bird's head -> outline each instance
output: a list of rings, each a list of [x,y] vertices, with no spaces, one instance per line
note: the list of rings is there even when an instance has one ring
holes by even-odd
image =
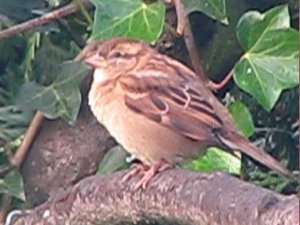
[[[75,61],[82,61],[90,65],[95,69],[94,78],[97,79],[96,74],[101,74],[107,76],[109,73],[109,78],[113,79],[129,71],[133,71],[140,68],[147,61],[148,57],[154,50],[147,44],[141,41],[137,40],[130,39],[122,37],[117,37],[111,39],[107,41],[101,41],[93,42],[87,45],[79,54],[75,59]],[[103,80],[104,76],[100,79],[98,80]]]

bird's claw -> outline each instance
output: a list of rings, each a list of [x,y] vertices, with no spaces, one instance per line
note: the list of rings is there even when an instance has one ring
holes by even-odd
[[[150,166],[150,167],[146,165],[140,164],[134,164],[131,170],[126,174],[125,175],[122,180],[124,182],[128,181],[131,177],[138,174],[142,174],[143,176],[136,184],[134,187],[134,191],[138,190],[139,188],[146,189],[147,186],[152,177],[157,173],[170,168],[172,167],[171,165],[163,161],[160,161],[156,163]]]

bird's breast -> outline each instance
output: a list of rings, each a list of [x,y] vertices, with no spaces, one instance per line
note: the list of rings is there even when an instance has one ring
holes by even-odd
[[[180,161],[187,156],[193,156],[198,154],[198,145],[188,140],[183,136],[168,128],[162,126],[154,121],[149,120],[145,117],[134,112],[127,107],[124,102],[124,97],[116,88],[106,93],[101,92],[97,87],[92,87],[89,96],[89,102],[92,112],[100,123],[106,127],[111,136],[129,152],[139,158],[144,163],[150,165],[161,159],[172,162],[176,162]]]

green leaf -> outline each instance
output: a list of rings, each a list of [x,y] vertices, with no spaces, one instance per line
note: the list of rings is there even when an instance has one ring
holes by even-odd
[[[11,171],[3,178],[5,179],[0,179],[0,193],[5,193],[15,197],[23,201],[25,201],[24,187],[23,180],[21,174],[17,171]]]
[[[109,39],[115,36],[124,36],[133,38],[142,39],[153,43],[157,40],[161,33],[164,25],[165,7],[161,0],[148,5],[143,2],[143,0],[116,0],[112,1],[102,0],[92,0],[92,1],[96,7],[95,17],[91,39]]]
[[[11,19],[17,21],[24,21],[29,19],[33,17],[34,13],[31,11],[38,9],[45,9],[46,5],[45,1],[41,0],[26,0],[26,4],[24,4],[23,0],[1,0],[0,3],[0,14],[6,15],[7,16]]]
[[[216,148],[213,147],[208,149],[207,153],[202,157],[198,159],[192,161],[182,166],[185,167],[183,168],[202,171],[207,171],[205,172],[220,170],[226,172],[237,174],[240,174],[241,162],[241,160],[234,156],[230,154]]]
[[[124,168],[125,166],[126,168],[126,158],[129,154],[120,146],[116,146],[108,151],[108,152],[100,163],[98,167],[97,173],[100,174],[107,174]]]
[[[60,72],[61,67],[56,65],[60,65],[63,62],[69,59],[74,57],[74,52],[71,52],[70,49],[66,49],[59,45],[53,43],[48,36],[43,35],[40,42],[41,42],[39,47],[35,53],[35,55],[32,67],[32,72],[30,75],[31,80],[34,80],[44,85],[47,85],[53,82],[54,80]]]
[[[182,2],[185,8],[186,14],[188,14],[195,11],[199,11],[202,12],[208,16],[221,22],[224,24],[228,24],[228,20],[226,14],[226,9],[225,0],[182,0]]]
[[[283,90],[297,86],[299,83],[299,79],[298,75],[299,67],[298,63],[299,57],[298,32],[290,27],[290,19],[287,6],[280,6],[267,11],[264,15],[254,11],[245,13],[240,20],[237,27],[237,36],[245,52],[238,63],[234,67],[234,80],[239,87],[250,94],[268,111],[272,109]]]
[[[32,70],[32,61],[34,60],[36,52],[40,45],[41,33],[39,32],[35,32],[31,33],[28,41],[25,53],[24,61],[23,61],[22,65],[24,69],[24,75],[27,81],[29,80],[29,74],[31,74]]]
[[[248,138],[248,137],[252,136],[255,131],[255,127],[253,122],[251,114],[246,106],[240,101],[236,101],[229,105],[229,111],[230,111],[233,118],[234,122],[236,126],[244,135],[244,136]]]
[[[0,41],[0,52],[3,53],[5,52],[5,54],[0,54],[0,61],[5,63],[8,61],[11,63],[18,60],[19,55],[20,51],[23,51],[23,46],[26,44],[24,40],[19,36],[13,36],[7,39],[4,39]]]
[[[24,84],[21,88],[19,95],[17,99],[17,104],[21,109],[29,111],[38,110],[42,111],[47,118],[56,118],[60,117],[65,120],[71,123],[75,123],[81,102],[81,97],[78,86],[81,81],[85,76],[88,72],[88,67],[83,64],[79,63],[64,63],[66,64],[59,65],[60,69],[55,80],[48,86],[43,86],[35,82],[31,82]]]
[[[15,106],[6,106],[4,107],[0,107],[0,140],[10,141],[15,139],[24,133],[25,129],[26,129],[29,122],[30,122],[33,115],[26,113],[18,111]]]

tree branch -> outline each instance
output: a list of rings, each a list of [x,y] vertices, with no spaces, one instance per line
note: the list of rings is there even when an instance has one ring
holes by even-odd
[[[209,81],[207,77],[205,75],[203,71],[201,63],[201,59],[200,57],[195,43],[193,34],[188,16],[185,14],[185,10],[183,5],[180,0],[173,0],[173,4],[174,4],[176,10],[177,20],[177,31],[179,34],[183,34],[184,39],[190,58],[192,64],[195,72],[206,85]]]
[[[15,168],[19,169],[31,145],[34,140],[39,129],[43,121],[44,117],[42,113],[43,112],[37,111],[30,124],[24,136],[24,138],[21,144],[13,157],[10,161],[11,165]]]
[[[3,39],[28,30],[36,27],[40,26],[49,22],[71,14],[76,12],[79,8],[78,4],[71,3],[70,4],[46,14],[42,16],[25,22],[14,26],[0,32],[0,39]],[[88,0],[81,0],[82,5],[83,5],[90,8],[91,4]]]
[[[61,119],[57,120],[51,120],[45,119],[29,151],[21,168],[21,173],[24,180],[24,185],[27,202],[33,205],[37,205],[46,200],[49,196],[72,186],[84,177],[94,174],[97,170],[97,166],[105,154],[115,143],[104,127],[100,125],[92,115],[89,109],[87,95],[92,77],[88,74],[80,85],[80,89],[82,97],[82,102],[77,120],[75,125],[71,126]]]
[[[260,225],[294,225],[299,224],[299,205],[298,198],[291,196],[283,196],[273,192],[242,181],[223,173],[217,172],[209,174],[193,172],[179,169],[165,171],[155,176],[146,190],[132,191],[139,177],[134,177],[127,183],[122,183],[121,179],[125,172],[120,172],[103,176],[92,176],[81,181],[70,190],[63,194],[58,195],[44,204],[23,215],[17,219],[14,225],[51,225],[70,224],[74,225],[85,224],[116,224],[145,221],[150,222],[157,222],[161,224],[199,224],[206,225],[211,224],[230,225],[234,224],[245,225],[255,224]]]

